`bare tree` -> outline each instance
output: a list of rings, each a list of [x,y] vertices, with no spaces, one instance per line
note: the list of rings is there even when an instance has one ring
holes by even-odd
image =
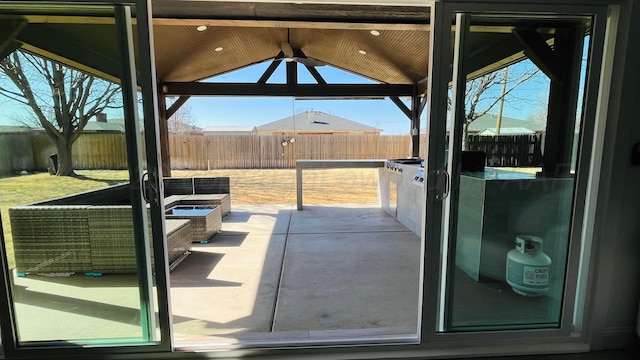
[[[510,66],[507,71],[499,70],[476,78],[467,82],[465,89],[465,117],[463,127],[463,150],[467,150],[467,145],[468,129],[472,122],[491,111],[501,100],[513,107],[529,104],[529,99],[514,96],[514,90],[519,86],[535,78],[540,72],[534,65],[528,66],[522,65],[520,66]]]
[[[82,133],[85,126],[90,119],[107,108],[118,107],[120,89],[118,85],[42,57],[18,50],[0,61],[0,95],[25,105],[32,111],[38,122],[50,139],[55,143],[58,157],[58,165],[57,176],[75,176],[72,158],[72,145]]]
[[[537,94],[532,100],[532,103],[538,108],[537,111],[531,113],[527,116],[527,120],[531,121],[545,128],[547,124],[547,110],[549,98],[549,89],[547,88],[545,89],[541,89]]]
[[[184,104],[167,120],[168,124],[168,129],[169,133],[182,134],[187,134],[193,132],[197,126],[197,121],[193,115],[191,108],[188,104]]]

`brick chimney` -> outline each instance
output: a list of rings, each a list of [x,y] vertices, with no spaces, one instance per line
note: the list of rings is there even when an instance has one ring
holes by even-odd
[[[101,122],[106,123],[107,121],[107,114],[105,113],[98,113],[96,116],[96,120],[97,122]]]

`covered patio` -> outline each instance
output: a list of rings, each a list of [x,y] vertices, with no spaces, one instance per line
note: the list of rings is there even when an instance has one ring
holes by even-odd
[[[306,205],[304,211],[297,211],[294,205],[248,205],[234,206],[231,213],[224,219],[222,231],[207,244],[194,244],[190,254],[170,272],[170,293],[176,344],[180,346],[222,344],[258,344],[281,340],[305,342],[384,336],[415,336],[417,328],[421,244],[419,237],[390,216],[377,205],[352,204],[348,205]],[[37,340],[49,339],[53,334],[60,339],[80,339],[83,333],[66,333],[71,330],[63,325],[74,320],[74,332],[80,331],[78,324],[86,324],[92,336],[139,337],[139,316],[136,279],[134,274],[111,274],[98,278],[77,275],[53,277],[33,274],[27,277],[14,277],[17,313],[21,320],[20,331],[24,339]],[[51,320],[42,324],[42,315]]]

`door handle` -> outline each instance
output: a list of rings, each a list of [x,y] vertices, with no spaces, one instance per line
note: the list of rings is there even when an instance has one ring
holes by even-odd
[[[444,183],[444,187],[442,193],[438,194],[435,196],[437,200],[442,200],[446,199],[449,195],[450,191],[450,177],[449,173],[445,170],[441,169],[437,170],[436,169],[436,174],[438,177],[438,179],[443,179]],[[437,182],[440,183],[440,181]]]
[[[149,172],[145,172],[142,176],[141,180],[142,184],[142,195],[145,201],[150,204],[155,203],[157,198],[158,190],[150,180]]]

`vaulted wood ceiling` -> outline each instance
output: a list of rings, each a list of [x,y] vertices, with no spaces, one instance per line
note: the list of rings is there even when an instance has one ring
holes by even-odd
[[[427,78],[429,45],[429,7],[278,3],[195,0],[152,0],[155,56],[157,75],[161,81],[178,82],[197,81],[281,56],[282,42],[288,42],[294,50],[321,62],[383,83],[394,84],[414,84]],[[44,8],[40,14],[39,9],[29,8],[29,13],[17,14],[16,18],[6,14],[2,23],[19,46],[112,79],[117,79],[118,44],[112,17],[95,12],[52,15]],[[202,25],[208,26],[204,32],[195,29]]]
[[[204,0],[152,0],[155,56],[157,75],[160,81],[176,83],[193,82],[229,72],[259,62],[268,62],[282,56],[283,42],[310,58],[374,80],[380,83],[398,85],[425,84],[429,68],[430,9],[425,6],[396,6],[253,2]],[[24,11],[16,8],[14,16],[6,10],[0,20],[0,54],[5,55],[20,47],[114,80],[118,79],[121,70],[118,59],[118,45],[112,10],[67,11],[63,7],[54,11],[30,7]],[[503,26],[492,26],[491,31],[479,31],[469,44],[470,62],[469,69],[471,74],[481,74],[522,58],[525,46],[514,34],[514,18]],[[198,31],[197,26],[207,25],[206,31]],[[534,26],[544,30],[545,23]],[[527,23],[527,18],[516,21]],[[542,36],[551,36],[543,31]]]
[[[163,20],[154,25],[157,76],[164,81],[194,81],[240,68],[255,63],[272,60],[277,57],[281,50],[281,42],[289,42],[294,49],[300,49],[306,56],[320,61],[332,66],[352,72],[383,83],[398,84],[414,84],[426,78],[428,67],[428,47],[429,35],[428,28],[417,30],[398,30],[369,27],[360,29],[258,27],[259,23],[250,23],[248,27],[238,26],[209,26],[206,31],[198,32],[195,25],[168,24]],[[377,30],[381,35],[373,36],[369,30]],[[359,54],[361,49],[367,54]],[[217,52],[215,48],[223,48]]]
[[[226,2],[153,0],[157,77],[164,81],[195,81],[230,71],[252,64],[276,58],[281,50],[281,42],[289,42],[294,49],[300,49],[306,56],[383,83],[398,84],[414,84],[426,78],[428,69],[429,19],[429,9],[425,7],[362,6]],[[199,32],[195,27],[206,24],[207,30]],[[372,35],[371,30],[379,31],[379,36]],[[361,49],[367,54],[359,54]]]

